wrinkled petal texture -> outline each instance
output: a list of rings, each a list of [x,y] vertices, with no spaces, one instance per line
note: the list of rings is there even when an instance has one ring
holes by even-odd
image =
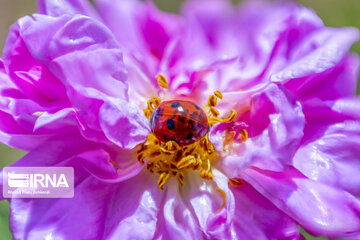
[[[308,179],[301,174],[298,170],[290,168],[282,172],[276,172],[251,168],[242,173],[244,178],[279,208],[295,219],[298,223],[311,233],[318,235],[324,235],[332,237],[349,234],[358,233],[360,229],[360,218],[359,220],[360,203],[358,199],[342,189],[332,187],[322,183]]]
[[[87,17],[78,15],[73,17],[68,16],[52,17],[41,15],[34,15],[33,18],[25,17],[19,20],[13,27],[4,50],[4,60],[5,68],[17,88],[11,91],[6,89],[11,101],[18,105],[26,99],[33,100],[28,103],[29,107],[19,111],[8,104],[6,111],[14,116],[21,115],[17,120],[19,125],[27,130],[24,134],[35,132],[42,134],[56,134],[63,131],[71,126],[72,132],[76,126],[87,139],[103,142],[118,143],[119,139],[108,139],[100,125],[103,117],[100,113],[101,106],[106,103],[110,104],[113,99],[123,99],[122,109],[127,112],[132,111],[128,99],[126,73],[122,60],[122,54],[116,41],[108,30],[101,24]],[[148,132],[148,128],[143,123],[146,119],[141,113],[138,118],[129,120],[126,115],[122,120],[123,126],[137,131],[140,135],[135,136],[136,141],[131,138],[120,147],[130,148],[143,141]],[[39,118],[36,113],[41,113]]]

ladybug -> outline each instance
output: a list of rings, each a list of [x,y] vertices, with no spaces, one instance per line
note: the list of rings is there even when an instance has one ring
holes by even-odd
[[[160,141],[166,142],[172,140],[176,142],[180,145],[185,145],[190,144],[202,138],[208,133],[210,128],[208,122],[207,116],[203,110],[198,106],[190,101],[178,100],[171,101],[163,101],[150,117],[150,126],[151,130]]]

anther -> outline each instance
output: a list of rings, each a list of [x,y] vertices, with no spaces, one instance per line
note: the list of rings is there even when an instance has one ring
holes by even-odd
[[[217,104],[217,97],[214,95],[210,95],[208,99],[208,106],[211,107],[215,107]]]
[[[225,119],[221,119],[221,122],[230,122],[234,121],[237,115],[237,112],[233,109],[232,108],[231,113],[229,117]]]
[[[166,89],[168,89],[168,82],[165,76],[161,74],[157,75],[156,77],[158,85]]]
[[[191,165],[196,163],[196,160],[194,156],[193,155],[189,155],[189,156],[184,157],[177,163],[177,167],[178,169],[182,169],[187,167]]]
[[[241,138],[240,136],[241,142],[245,142],[248,138],[248,132],[244,129],[242,129],[240,133]]]
[[[210,111],[214,116],[218,116],[220,114],[218,110],[212,106],[210,107]]]
[[[221,91],[218,90],[214,92],[215,96],[216,96],[221,99],[223,98],[223,95]]]
[[[155,104],[155,108],[156,108],[160,105],[161,101],[162,100],[158,97],[151,97],[150,99],[152,102],[154,106]]]

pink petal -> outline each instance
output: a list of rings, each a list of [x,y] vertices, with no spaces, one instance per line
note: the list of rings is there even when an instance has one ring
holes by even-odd
[[[138,112],[126,102],[128,98],[127,91],[126,71],[122,62],[122,54],[119,49],[117,42],[106,28],[99,23],[83,16],[64,16],[56,18],[34,14],[34,18],[26,17],[18,21],[14,28],[14,36],[21,40],[20,45],[30,60],[29,67],[33,66],[37,69],[37,64],[45,71],[50,71],[59,78],[54,78],[61,87],[67,90],[59,93],[61,98],[69,100],[76,111],[76,119],[84,135],[89,139],[102,142],[108,141],[101,129],[100,122],[108,122],[107,116],[102,116],[99,112],[103,103],[114,101],[114,99],[124,99],[122,109],[129,108]],[[128,126],[143,134],[135,139],[136,143],[121,143],[123,147],[135,146],[139,142],[144,140],[144,135],[148,133],[148,128],[143,116],[131,121],[127,120],[127,116],[123,116],[123,120],[129,122]],[[10,69],[14,61],[11,57],[14,51],[9,37],[6,53],[7,65]],[[112,136],[110,140],[120,141]],[[42,86],[36,86],[36,92]],[[117,134],[124,134],[118,130]],[[22,77],[19,81],[24,81]],[[38,39],[39,34],[42,38]]]
[[[296,222],[289,217],[271,202],[255,190],[252,186],[245,182],[241,186],[236,188],[232,187],[231,189],[234,195],[236,202],[235,214],[233,228],[233,232],[237,239],[256,239],[260,240],[275,239],[297,239],[301,238]]]
[[[271,80],[285,82],[289,79],[298,78],[321,72],[333,67],[342,60],[342,59],[348,51],[352,44],[359,39],[359,33],[357,29],[353,28],[331,29],[333,28],[324,28],[311,35],[308,37],[309,39],[304,40],[303,46],[300,45],[298,51],[303,51],[304,48],[308,50],[310,45],[312,49],[305,55],[300,57],[282,70],[271,76]],[[298,52],[297,54],[303,55]]]
[[[295,220],[306,230],[315,235],[323,235],[333,237],[350,235],[360,231],[360,202],[358,199],[347,192],[319,182],[308,179],[295,169],[291,168],[282,172],[276,172],[251,168],[243,172],[242,176],[258,191]]]
[[[132,149],[137,145],[145,141],[146,138],[150,132],[149,123],[145,116],[134,104],[130,104],[126,102],[118,100],[115,100],[111,102],[105,102],[101,107],[99,113],[101,117],[100,120],[100,125],[105,135],[110,141],[124,149]]]
[[[291,158],[295,153],[300,143],[303,133],[305,122],[300,103],[285,89],[273,83],[268,86],[253,94],[250,100],[249,111],[239,116],[236,121],[245,123],[248,127],[249,139],[242,143],[238,143],[234,146],[234,150],[229,154],[224,154],[224,158],[220,163],[223,169],[230,178],[235,177],[244,169],[250,166],[255,166],[264,169],[268,169],[277,170],[282,169],[291,163]],[[237,101],[232,99],[238,96],[234,93],[228,100],[229,103],[233,102],[237,104]],[[216,142],[216,133],[211,139],[215,138],[213,142]],[[213,134],[217,132],[215,127],[215,132],[210,133]],[[243,110],[239,108],[239,113]],[[233,108],[238,109],[236,105]],[[240,97],[243,94],[239,93]],[[224,95],[224,102],[226,97]],[[222,149],[217,151],[223,151]]]
[[[102,181],[109,182],[119,182],[133,177],[137,175],[141,170],[143,168],[140,164],[136,159],[136,154],[133,152],[120,150],[117,154],[117,158],[116,161],[112,160],[109,153],[102,149],[98,149],[96,150],[88,151],[77,155],[76,159],[81,162],[85,169],[95,177]]]
[[[356,95],[356,91],[358,82],[359,68],[359,59],[357,55],[347,55],[338,63],[333,67],[328,69],[323,72],[289,80],[284,86],[297,95],[299,99],[304,100],[308,100],[312,98],[319,98],[323,100],[328,100],[346,97],[351,97]]]
[[[58,110],[61,106],[69,106],[69,102],[66,96],[66,90],[61,81],[57,78],[42,64],[30,53],[22,35],[22,29],[26,29],[28,27],[30,19],[29,17],[24,17],[12,26],[4,48],[4,71],[6,72],[13,83],[11,88],[2,90],[4,94],[16,99],[22,99],[27,98],[32,100],[41,105],[46,107],[48,111]],[[18,88],[17,92],[14,88]]]
[[[160,216],[165,192],[158,189],[156,177],[153,175],[149,175],[148,172],[142,172],[137,176],[129,180],[118,185],[111,184],[103,191],[108,193],[110,197],[106,203],[105,213],[102,217],[102,222],[104,222],[104,232],[103,237],[107,239],[142,239],[146,240],[154,239],[158,226],[160,220],[157,218]],[[104,209],[104,205],[100,202],[99,208]]]
[[[190,205],[194,214],[199,222],[200,228],[209,239],[231,239],[231,226],[234,216],[235,201],[232,193],[228,186],[228,178],[218,171],[214,169],[213,172],[215,176],[214,178],[214,182],[210,181],[205,181],[198,176],[198,173],[188,174],[183,192],[183,195],[190,201]],[[221,189],[226,194],[225,205],[222,209],[223,197],[216,189],[217,188]]]
[[[117,169],[123,171],[121,181],[132,176],[131,180],[116,184],[106,183],[95,178],[84,169],[84,161],[93,162],[98,161],[99,169],[90,169],[88,163],[86,167],[91,173],[105,180],[114,179],[114,174],[111,175],[102,158],[105,154],[104,150],[95,150],[100,145],[86,141],[79,136],[72,135],[59,137],[50,141],[26,155],[12,166],[30,167],[35,166],[72,166],[75,171],[75,196],[71,199],[11,199],[11,211],[10,224],[15,239],[38,239],[48,235],[57,238],[67,238],[88,239],[104,237],[108,239],[118,239],[120,235],[132,230],[141,222],[143,231],[139,230],[136,234],[142,239],[152,238],[150,232],[155,232],[157,214],[162,197],[161,193],[157,186],[153,175],[145,173],[136,176],[127,169]],[[119,162],[120,168],[125,166],[124,162]],[[104,221],[104,225],[98,223]]]
[[[294,157],[294,166],[302,172],[303,174],[312,179],[332,186],[344,189],[356,195],[360,194],[360,145],[360,125],[359,121],[360,117],[359,109],[360,99],[338,99],[340,100],[327,102],[313,101],[305,102],[304,107],[304,111],[307,117],[308,124],[305,130],[304,142]]]
[[[182,195],[178,187],[178,183],[175,179],[171,179],[167,182],[166,193],[164,198],[163,209],[158,217],[158,224],[155,239],[202,239],[202,233],[199,226],[199,223],[188,206],[187,199],[183,199]]]
[[[139,176],[125,182],[116,184],[106,183],[100,181],[90,176],[85,177],[76,184],[74,199],[13,199],[11,202],[11,212],[10,223],[15,239],[40,239],[46,237],[70,239],[99,239],[103,238],[110,239],[152,239],[156,228],[157,218],[162,197],[162,193],[152,181],[153,179],[148,179],[145,175]]]
[[[99,18],[99,17],[95,10],[91,5],[89,1],[85,0],[59,0],[55,1],[49,0],[37,0],[38,11],[39,13],[51,16],[60,16],[64,14],[69,14],[73,15],[78,14],[87,15],[92,17]]]
[[[75,17],[64,16],[56,18],[42,15],[34,15],[34,18],[24,18],[18,21],[21,35],[31,55],[40,62],[49,68],[63,83],[67,87],[72,86],[76,91],[80,91],[101,99],[103,94],[114,97],[126,98],[127,85],[126,78],[126,72],[122,59],[122,54],[116,41],[110,31],[101,24],[96,21],[83,16],[73,16]],[[42,39],[37,37],[42,34]]]

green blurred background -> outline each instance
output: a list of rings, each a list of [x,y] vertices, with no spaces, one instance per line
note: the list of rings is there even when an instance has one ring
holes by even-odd
[[[360,29],[360,0],[299,0],[300,3],[314,9],[321,18],[322,18],[326,25],[335,27],[350,26],[354,26]],[[0,0],[0,48],[2,49],[8,32],[9,26],[19,18],[22,16],[36,12],[35,1],[31,0]],[[9,215],[9,205],[7,201],[0,201],[0,240],[12,239],[9,229],[8,219]],[[25,153],[0,144],[0,166],[1,168],[10,164],[22,157]],[[181,4],[182,0],[153,0],[162,9],[166,11],[176,12]],[[360,41],[352,47],[352,50],[360,54]],[[323,238],[314,238],[304,232],[306,239],[325,239]],[[233,0],[237,3],[240,0]],[[360,89],[358,88],[358,93]]]

